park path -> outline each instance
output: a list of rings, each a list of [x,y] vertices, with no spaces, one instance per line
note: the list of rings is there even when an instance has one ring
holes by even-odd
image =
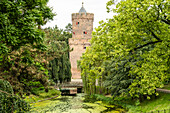
[[[158,92],[169,93],[170,95],[170,90],[166,89],[157,88],[156,91]]]

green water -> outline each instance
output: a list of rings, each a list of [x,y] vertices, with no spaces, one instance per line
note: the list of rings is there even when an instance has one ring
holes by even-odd
[[[108,105],[104,104],[100,101],[97,101],[93,103],[89,103],[82,101],[86,98],[84,98],[84,94],[77,94],[77,96],[62,96],[55,99],[41,102],[37,103],[36,102],[33,106],[35,107],[32,112],[35,113],[123,113],[123,110],[115,107],[114,105]]]

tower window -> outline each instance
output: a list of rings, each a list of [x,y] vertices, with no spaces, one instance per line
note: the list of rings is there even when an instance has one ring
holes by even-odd
[[[86,30],[85,32],[84,30],[83,34],[87,34]]]
[[[76,22],[76,25],[79,25],[79,22]]]
[[[84,49],[86,49],[85,45],[83,48]]]

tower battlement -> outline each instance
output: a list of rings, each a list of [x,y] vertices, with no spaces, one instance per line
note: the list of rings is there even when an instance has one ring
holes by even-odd
[[[72,21],[74,21],[76,19],[86,19],[94,21],[94,14],[92,13],[72,13]]]
[[[78,39],[83,38],[91,38],[92,30],[93,32],[93,28],[94,14],[92,13],[88,13],[85,12],[81,13],[73,13],[72,16],[72,29],[73,33],[72,38],[80,38]]]

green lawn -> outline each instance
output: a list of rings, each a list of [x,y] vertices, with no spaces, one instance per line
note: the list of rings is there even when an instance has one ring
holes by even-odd
[[[35,93],[38,95],[34,95],[26,96],[25,101],[29,103],[30,103],[31,107],[32,107],[31,112],[35,113],[39,113],[42,109],[42,111],[48,109],[48,106],[52,106],[54,104],[55,100],[54,103],[52,100],[54,100],[56,99],[54,98],[50,100],[43,100],[45,99],[52,98],[50,97],[60,96],[60,91],[59,91],[55,89],[49,89],[49,91],[47,92],[43,91],[45,90],[40,90]],[[40,101],[42,102],[37,102]],[[42,100],[44,101],[41,101]]]
[[[38,91],[37,94],[38,95],[34,95],[26,96],[25,101],[29,102],[27,103],[32,103],[36,102],[40,100],[42,100],[53,97],[59,95],[60,95],[60,91],[59,91],[55,89],[50,89],[48,90],[50,91],[46,92],[43,90]]]
[[[170,90],[170,84],[166,85],[165,84],[164,89],[166,89]]]
[[[146,112],[147,111],[154,111],[159,110],[170,109],[170,94],[160,93],[160,94],[156,99],[150,100],[146,100],[143,102],[142,102],[140,106],[141,106],[142,110],[142,111]]]
[[[147,112],[156,111],[160,110],[169,109],[169,110],[166,111],[166,113],[169,113],[170,111],[170,99],[170,94],[166,93],[159,93],[159,96],[154,99],[146,100],[145,100],[142,102],[141,102],[139,106],[135,108],[129,109],[129,112],[127,113],[137,113],[137,111],[138,109],[140,113],[143,112]],[[170,84],[166,85],[165,85],[164,89],[169,89],[170,91]],[[164,113],[164,111],[161,111],[161,113]],[[154,112],[156,113],[158,112]]]

